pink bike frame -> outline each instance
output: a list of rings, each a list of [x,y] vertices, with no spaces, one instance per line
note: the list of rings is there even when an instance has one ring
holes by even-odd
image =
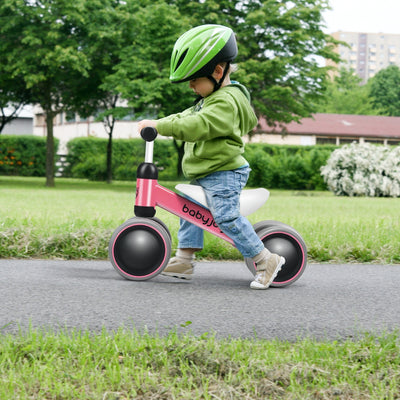
[[[203,207],[176,193],[158,184],[158,181],[154,179],[142,179],[138,178],[137,183],[135,206],[144,207],[151,207],[155,208],[157,206],[175,215],[188,221],[201,228],[234,245],[233,241],[218,228],[211,213],[207,208]]]

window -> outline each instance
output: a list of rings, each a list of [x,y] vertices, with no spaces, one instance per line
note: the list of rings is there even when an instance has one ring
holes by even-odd
[[[372,139],[364,139],[365,144],[366,143],[379,144],[384,144],[384,140],[382,139],[370,138]]]
[[[42,126],[46,125],[44,114],[36,114],[35,117],[35,126]]]
[[[359,139],[357,138],[339,138],[339,141],[340,145],[349,144],[353,143],[354,142],[358,143],[359,141]]]
[[[316,140],[316,144],[321,144],[321,145],[325,144],[330,145],[336,145],[336,138],[326,137],[317,137]]]

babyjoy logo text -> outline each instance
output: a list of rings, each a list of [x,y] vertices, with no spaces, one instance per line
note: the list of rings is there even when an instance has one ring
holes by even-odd
[[[214,220],[211,218],[207,217],[200,212],[201,211],[190,209],[185,203],[182,209],[183,212],[188,214],[192,217],[202,221],[202,224],[209,227],[209,226],[213,225],[214,227],[218,227]]]

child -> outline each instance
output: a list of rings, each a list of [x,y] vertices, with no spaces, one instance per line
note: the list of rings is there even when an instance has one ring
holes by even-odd
[[[244,257],[252,258],[258,267],[254,281],[249,285],[253,289],[264,289],[268,288],[285,262],[284,258],[267,250],[248,220],[240,214],[239,196],[247,181],[250,171],[249,165],[243,156],[244,148],[242,137],[253,129],[258,122],[250,103],[250,96],[246,88],[238,83],[230,81],[230,74],[233,70],[231,63],[237,55],[237,46],[233,31],[229,28],[218,25],[203,25],[191,29],[180,37],[175,44],[171,58],[171,67],[170,80],[174,83],[189,81],[189,86],[201,98],[196,105],[182,112],[157,120],[144,120],[139,122],[139,131],[145,127],[155,127],[162,136],[171,136],[186,143],[182,166],[185,176],[192,180],[192,184],[201,185],[205,192],[208,205],[216,223],[223,232],[233,240],[235,245]],[[181,219],[178,235],[178,250],[163,272],[164,275],[185,279],[191,279],[194,267],[194,253],[203,248],[203,229]]]

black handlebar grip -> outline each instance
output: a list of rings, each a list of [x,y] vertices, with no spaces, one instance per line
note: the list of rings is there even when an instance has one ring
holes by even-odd
[[[150,142],[155,140],[158,134],[157,130],[155,128],[151,127],[146,127],[142,129],[140,133],[141,136],[145,141]]]

